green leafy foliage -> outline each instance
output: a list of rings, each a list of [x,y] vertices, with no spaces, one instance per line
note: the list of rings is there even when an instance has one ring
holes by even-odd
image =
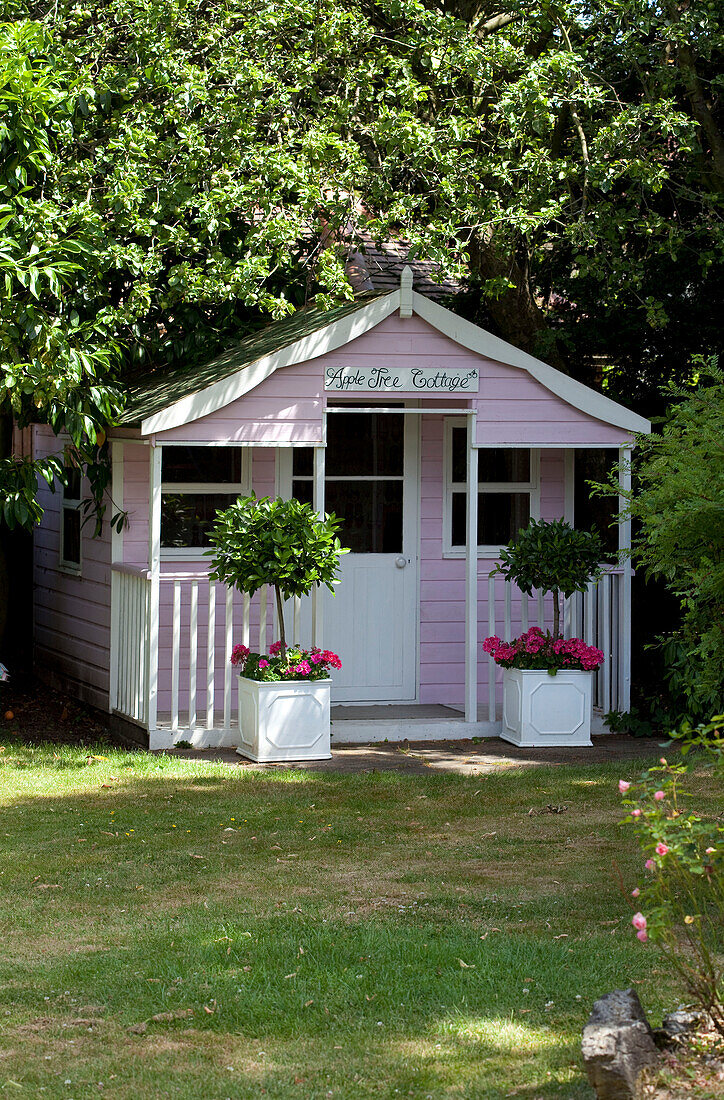
[[[0,513],[5,524],[11,529],[18,527],[28,528],[39,522],[42,517],[42,510],[36,500],[38,478],[43,479],[55,492],[55,478],[64,483],[65,477],[62,461],[56,455],[44,459],[32,461],[28,459],[12,459],[0,462]]]
[[[594,531],[576,530],[563,520],[531,520],[528,526],[519,532],[515,542],[501,550],[499,563],[494,571],[502,573],[508,580],[515,581],[521,591],[529,595],[535,590],[544,593],[552,593],[554,601],[554,638],[559,636],[560,610],[560,593],[569,598],[573,593],[584,591],[591,580],[597,578],[601,572],[600,561],[603,555],[603,547],[599,535]]]
[[[214,548],[207,552],[212,558],[213,566],[210,576],[251,596],[264,585],[271,585],[275,590],[282,645],[282,657],[286,652],[283,601],[295,596],[309,595],[313,589],[323,585],[334,593],[340,556],[348,551],[341,546],[337,533],[341,523],[332,513],[321,518],[311,506],[292,498],[288,500],[264,498],[253,496],[239,499],[229,508],[219,513],[209,538]]]
[[[673,703],[685,714],[696,720],[718,708],[724,695],[724,440],[721,433],[724,420],[724,376],[714,361],[710,361],[696,388],[669,390],[675,401],[659,433],[638,439],[634,463],[635,484],[619,519],[634,518],[638,532],[634,540],[633,559],[649,576],[661,578],[681,603],[682,628],[661,642]],[[618,486],[612,482],[606,491],[617,494]]]
[[[686,794],[680,783],[692,769],[708,764],[720,785],[724,775],[724,740],[721,729],[724,715],[694,729],[686,726],[672,736],[680,742],[683,757],[695,753],[689,762],[670,764],[664,756],[658,765],[648,769],[636,783],[619,785],[629,812],[623,822],[633,826],[647,864],[644,885],[635,887],[632,895],[639,910],[632,919],[640,940],[651,939],[663,953],[668,964],[680,975],[690,995],[709,1013],[718,1031],[724,1036],[724,861],[724,828],[718,821],[705,818],[685,806]]]

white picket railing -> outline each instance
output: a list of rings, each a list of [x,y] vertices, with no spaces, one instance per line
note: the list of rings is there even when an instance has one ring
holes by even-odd
[[[148,666],[149,638],[150,580],[147,570],[129,565],[113,564],[111,576],[111,709],[142,725],[147,726],[149,670]]]
[[[158,724],[172,730],[231,729],[236,681],[230,661],[233,645],[238,642],[263,653],[275,636],[272,590],[264,588],[251,599],[212,581],[204,572],[160,574],[158,658],[158,672],[149,668],[150,577],[147,569],[114,564],[112,574],[112,624],[111,685],[113,710],[144,726],[149,724],[149,684],[155,675],[158,686]],[[594,704],[604,712],[613,709],[628,710],[628,685],[630,681],[630,608],[625,607],[622,570],[608,568],[597,584],[563,604],[564,636],[578,636],[603,650],[606,659],[594,679]],[[487,602],[487,634],[497,634],[507,642],[536,623],[544,630],[552,626],[552,599],[539,594],[528,597],[498,574],[479,575],[479,597]],[[495,721],[501,698],[501,670],[488,658],[488,720]],[[291,616],[291,640],[298,642],[301,622],[300,601],[295,599]]]
[[[564,602],[562,622],[565,637],[580,637],[587,643],[603,650],[605,660],[594,677],[594,705],[605,713],[613,709],[629,710],[631,611],[622,598],[624,569],[607,567],[598,582],[590,584],[585,592],[576,594]],[[539,593],[528,597],[500,574],[487,574],[488,631],[490,635],[498,634],[503,641],[510,641],[533,625],[549,630],[552,625],[553,615],[552,596],[545,598]],[[495,720],[500,689],[495,688],[503,676],[491,657],[488,657],[488,709],[490,722]]]

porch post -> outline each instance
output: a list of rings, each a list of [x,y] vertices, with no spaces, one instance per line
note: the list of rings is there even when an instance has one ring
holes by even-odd
[[[631,521],[630,517],[619,523],[618,530],[619,555],[623,571],[620,579],[619,594],[619,664],[617,708],[626,713],[630,708],[631,684],[631,627],[632,565],[630,556],[631,540]],[[621,492],[618,499],[619,513],[628,506],[625,494],[631,491],[631,471],[632,449],[630,445],[619,448],[619,485]]]
[[[320,515],[324,513],[325,507],[325,446],[314,446],[313,488],[313,509]],[[312,644],[321,647],[323,630],[323,607],[322,602],[323,596],[318,586],[314,587],[312,594]]]
[[[161,479],[161,468],[162,448],[154,443],[150,446],[149,483],[149,546],[148,559],[150,583],[149,596],[147,652],[147,723],[149,731],[155,730],[157,721],[159,616],[160,576]]]
[[[475,443],[476,411],[472,409],[468,416],[467,481],[466,579],[465,622],[465,722],[470,723],[477,722],[477,681],[478,659],[477,646],[478,612],[478,453]]]
[[[109,712],[113,713],[117,706],[118,698],[118,671],[119,647],[121,643],[120,632],[120,598],[118,577],[111,567],[111,633],[109,663]],[[124,442],[113,440],[111,444],[112,477],[111,486],[111,519],[115,512],[123,512],[124,502]],[[123,545],[124,539],[123,528],[119,531],[113,526],[111,532],[111,566],[115,563],[123,561],[124,549]]]

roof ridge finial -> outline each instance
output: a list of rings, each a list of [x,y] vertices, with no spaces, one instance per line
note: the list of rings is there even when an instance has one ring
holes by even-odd
[[[413,271],[409,265],[405,265],[401,272],[400,287],[400,317],[404,318],[413,316]]]

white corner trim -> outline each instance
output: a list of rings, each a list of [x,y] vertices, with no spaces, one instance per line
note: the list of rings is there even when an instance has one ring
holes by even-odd
[[[409,266],[405,266],[401,274],[400,293],[400,312],[399,314],[401,318],[409,318],[413,316],[413,275],[412,270]]]
[[[525,370],[546,388],[575,408],[603,422],[633,433],[651,433],[651,425],[648,420],[501,339],[462,318],[420,294],[413,292],[413,307],[415,313],[458,344],[490,359]]]
[[[381,323],[400,306],[401,291],[397,290],[303,338],[277,352],[262,358],[202,390],[183,398],[141,422],[141,435],[147,435],[172,429],[207,416],[254,389],[278,369],[314,359],[345,345]]]

